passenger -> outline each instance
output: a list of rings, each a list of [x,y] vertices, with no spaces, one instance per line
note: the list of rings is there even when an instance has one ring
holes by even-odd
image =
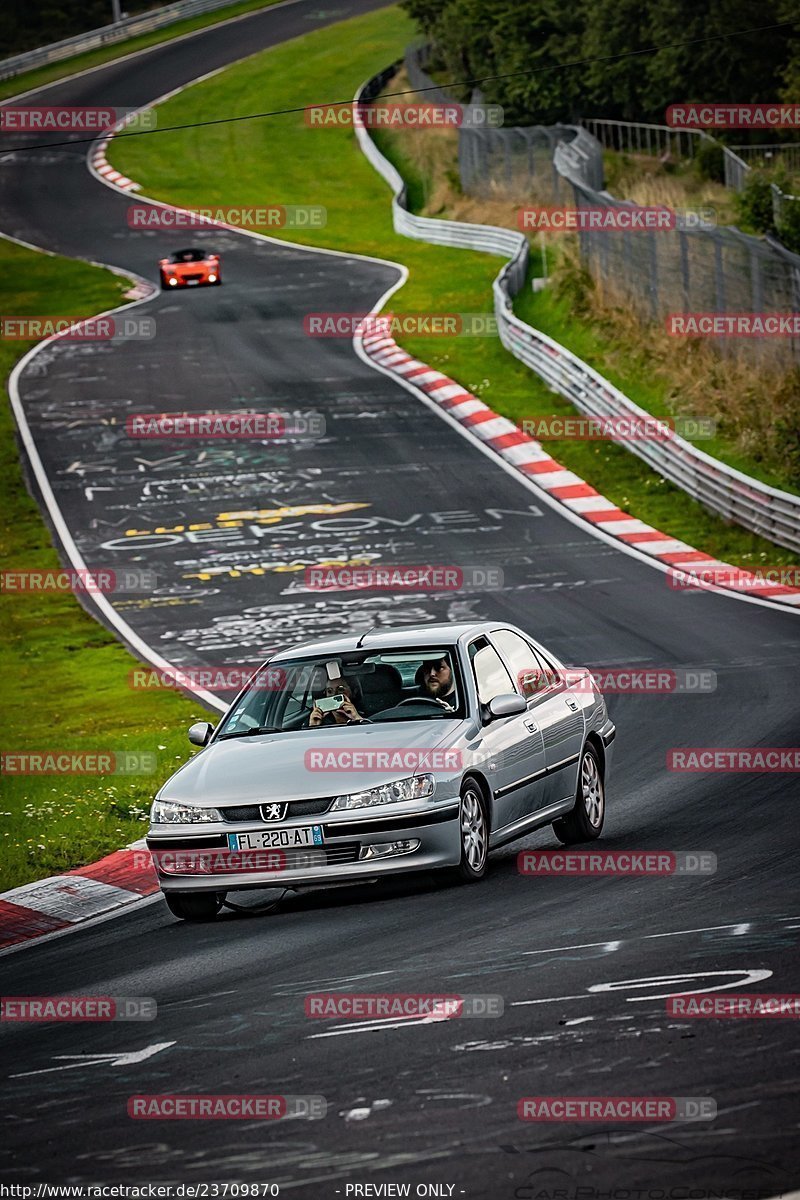
[[[328,681],[325,690],[325,697],[340,695],[344,696],[344,702],[340,708],[334,711],[324,712],[315,704],[309,717],[308,727],[316,727],[330,725],[344,725],[351,721],[359,723],[365,720],[356,707],[357,703],[361,703],[361,691],[358,683],[354,686],[344,678]]]

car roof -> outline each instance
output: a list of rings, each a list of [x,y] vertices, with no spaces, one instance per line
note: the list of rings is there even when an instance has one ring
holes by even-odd
[[[443,623],[420,626],[385,627],[341,638],[304,643],[286,648],[271,658],[272,662],[297,656],[328,653],[335,655],[354,651],[358,649],[376,651],[383,649],[399,649],[427,644],[450,646],[464,638],[500,627],[508,627],[505,621],[484,621],[476,623]]]

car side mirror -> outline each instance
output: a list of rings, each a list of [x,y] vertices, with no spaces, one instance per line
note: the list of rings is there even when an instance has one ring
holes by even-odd
[[[497,718],[520,714],[527,710],[527,703],[524,697],[515,693],[497,695],[490,702],[488,706],[490,717]]]
[[[188,729],[188,739],[192,744],[200,746],[205,746],[208,742],[213,732],[214,728],[210,723],[201,721],[194,724]]]

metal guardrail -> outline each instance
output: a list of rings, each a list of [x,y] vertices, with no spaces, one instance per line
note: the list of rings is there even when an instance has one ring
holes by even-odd
[[[607,149],[628,153],[649,154],[668,156],[673,153],[693,159],[701,142],[719,146],[723,154],[725,187],[739,191],[750,168],[740,155],[703,130],[678,129],[670,126],[654,124],[622,121],[614,119],[585,119],[581,124]]]
[[[605,148],[630,153],[671,154],[674,149],[680,156],[682,145],[686,148],[688,158],[693,158],[701,140],[719,146],[723,155],[725,187],[735,191],[741,191],[751,170],[755,167],[765,169],[786,157],[790,170],[800,169],[800,143],[781,145],[728,147],[703,130],[679,130],[666,126],[605,119],[587,119],[581,123]],[[777,184],[771,183],[773,218],[778,227],[786,219],[787,207],[800,202],[800,197],[783,191]]]
[[[131,16],[119,22],[80,34],[0,61],[0,80],[11,78],[27,70],[61,60],[78,54],[155,30],[179,20],[230,6],[236,0],[177,0],[176,3],[138,15]]]
[[[392,201],[393,222],[396,231],[407,237],[435,244],[476,250],[505,257],[511,260],[502,270],[515,285],[515,291],[521,287],[526,276],[528,253],[527,238],[521,233],[488,225],[468,224],[440,219],[420,217],[409,212],[406,205],[406,185],[396,168],[378,150],[354,109],[354,124],[360,147],[373,166],[391,187],[394,194]],[[355,101],[367,103],[375,97],[398,69],[398,62],[372,78],[360,88]]]
[[[537,374],[555,391],[568,399],[584,415],[609,418],[651,416],[565,347],[529,326],[512,312],[512,300],[525,283],[529,249],[524,234],[493,226],[468,224],[418,216],[407,211],[406,186],[399,172],[378,149],[354,110],[355,133],[362,152],[391,188],[393,221],[396,232],[417,240],[484,251],[509,258],[493,282],[494,309],[502,345]],[[676,434],[664,441],[620,441],[626,448],[644,460],[663,477],[713,511],[790,550],[800,553],[800,497],[768,486],[706,454]],[[398,68],[397,62],[366,82],[356,93],[354,104],[373,101]]]
[[[664,156],[675,154],[680,157],[694,158],[697,144],[703,140],[713,141],[708,134],[699,130],[676,128],[657,124],[595,118],[582,120],[582,125],[607,149],[624,153],[649,154]]]
[[[731,147],[748,165],[768,168],[779,164],[785,167],[791,173],[800,173],[800,142],[785,143],[774,143],[751,145],[746,146],[740,145]]]

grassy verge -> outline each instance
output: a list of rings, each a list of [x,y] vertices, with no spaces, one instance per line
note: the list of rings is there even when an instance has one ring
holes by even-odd
[[[491,283],[499,263],[492,257],[419,243],[396,236],[392,228],[388,189],[361,154],[351,130],[334,127],[317,130],[306,126],[301,115],[287,115],[266,120],[171,133],[112,144],[111,157],[116,167],[142,184],[144,193],[190,207],[262,203],[266,194],[273,203],[315,203],[327,206],[327,227],[316,233],[284,231],[292,240],[402,260],[411,270],[408,284],[391,298],[393,311],[478,312],[491,310]],[[398,9],[386,9],[303,37],[262,54],[182,93],[161,108],[163,124],[211,119],[220,112],[255,104],[276,109],[298,104],[297,79],[302,77],[308,96],[342,95],[401,54],[414,29]],[[552,443],[554,455],[627,510],[665,532],[740,565],[795,561],[765,540],[724,523],[657,476],[624,449],[610,444]],[[408,336],[402,343],[410,352],[450,374],[496,409],[518,421],[545,414],[574,411],[503,350],[496,338],[435,339]],[[408,172],[417,198],[424,192],[422,175],[395,146],[390,150],[402,172]]]
[[[58,750],[145,751],[157,754],[156,774],[137,776],[3,776],[0,821],[0,891],[88,862],[145,834],[143,820],[156,787],[187,755],[185,728],[201,710],[186,697],[159,690],[135,692],[128,687],[128,673],[136,663],[116,639],[87,614],[71,594],[0,592],[0,674],[5,683],[2,752]],[[20,315],[89,315],[117,305],[126,286],[116,276],[95,267],[33,252],[0,239],[0,311]],[[6,570],[53,570],[60,564],[37,506],[26,490],[15,442],[13,418],[8,400],[0,408],[0,502],[3,514],[0,547]],[[3,380],[32,343],[0,341],[0,364]]]
[[[80,71],[109,62],[139,50],[168,41],[185,34],[214,25],[236,16],[270,6],[278,0],[242,0],[221,10],[186,19],[152,32],[140,35],[25,72],[0,82],[0,101],[5,99],[35,89]]]
[[[735,193],[721,184],[702,177],[695,161],[687,160],[664,162],[654,154],[630,153],[606,150],[603,155],[605,179],[605,187],[612,195],[644,205],[665,205],[676,210],[684,208],[713,208],[717,226],[736,225],[739,216],[735,202]]]
[[[773,487],[797,492],[800,484],[800,371],[783,371],[720,355],[701,339],[692,339],[678,345],[659,324],[643,326],[628,308],[603,295],[580,265],[576,247],[562,246],[547,258],[553,273],[550,285],[534,293],[531,289],[532,273],[514,303],[514,311],[526,322],[569,348],[649,413],[661,418],[710,418],[716,424],[714,437],[690,438],[704,452]],[[531,265],[541,273],[537,255]]]

